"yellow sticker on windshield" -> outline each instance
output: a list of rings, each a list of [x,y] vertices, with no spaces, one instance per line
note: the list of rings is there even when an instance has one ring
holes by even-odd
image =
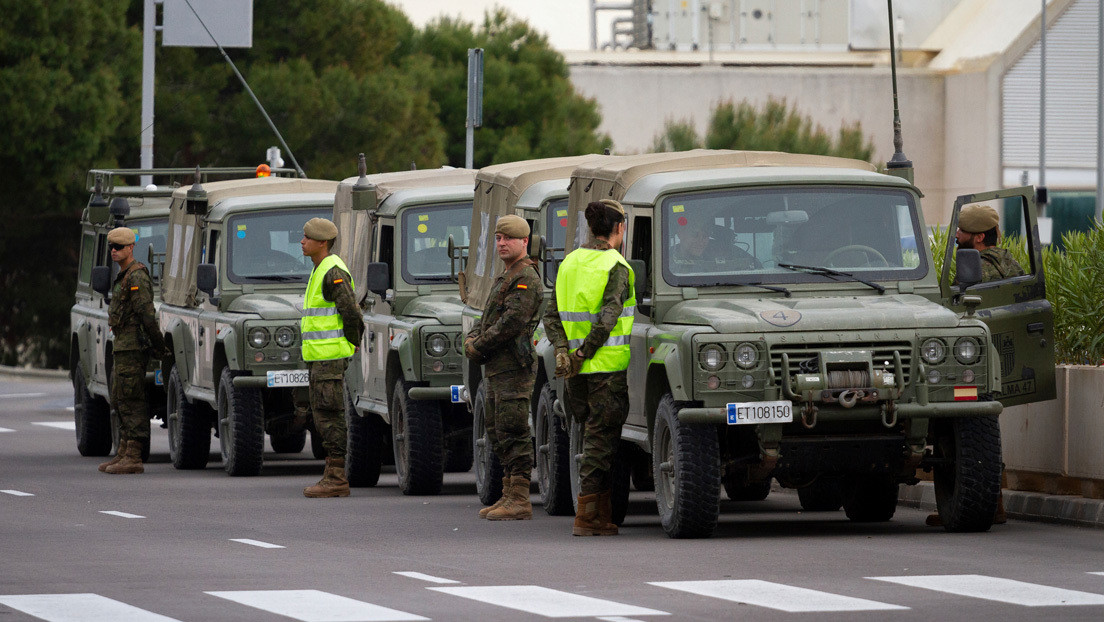
[[[428,221],[429,219],[429,215],[419,215],[419,221]]]
[[[246,230],[247,229],[247,225],[243,224],[238,224],[237,226],[237,230],[242,231]]]
[[[680,213],[684,212],[684,205],[679,204],[681,205],[676,205],[672,206],[672,209],[673,213]]]
[[[563,210],[557,210],[556,215],[558,217],[562,217],[567,216],[567,210],[565,209]]]
[[[418,232],[421,233],[426,233],[428,229],[426,225],[424,224],[419,224],[417,228]]]

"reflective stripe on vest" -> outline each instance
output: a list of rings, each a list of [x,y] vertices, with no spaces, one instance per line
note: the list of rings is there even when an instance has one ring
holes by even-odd
[[[350,357],[355,351],[355,345],[345,339],[342,318],[338,312],[335,303],[325,299],[322,291],[323,279],[330,269],[336,267],[348,273],[347,267],[337,255],[330,254],[311,273],[304,298],[303,316],[300,323],[302,343],[302,357],[304,361],[332,360]],[[354,286],[350,275],[349,286]]]
[[[577,249],[567,256],[558,268],[555,288],[558,311],[568,342],[569,350],[573,352],[583,344],[599,314],[602,304],[602,297],[609,279],[610,270],[618,264],[623,265],[628,271],[629,298],[625,301],[623,311],[605,343],[595,352],[594,356],[583,362],[579,373],[608,373],[627,369],[630,357],[629,339],[631,334],[635,307],[634,274],[632,270],[618,251],[611,249],[603,251],[591,249]]]

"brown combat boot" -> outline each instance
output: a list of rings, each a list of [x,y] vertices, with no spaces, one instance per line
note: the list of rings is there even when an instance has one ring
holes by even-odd
[[[503,505],[487,514],[486,519],[491,520],[532,520],[532,506],[530,500],[530,478],[523,476],[514,476],[509,479],[509,485],[508,494],[504,493],[504,498],[508,499]]]
[[[507,502],[508,498],[508,493],[510,485],[510,477],[505,475],[502,479],[502,493],[499,499],[493,504],[479,510],[479,517],[484,520],[490,512],[499,508]]]
[[[350,495],[350,487],[345,472],[345,459],[327,457],[323,476],[318,483],[304,489],[303,493],[305,497],[313,498],[346,497]]]
[[[141,441],[135,440],[130,440],[126,442],[123,458],[114,464],[109,466],[105,467],[105,472],[111,474],[139,474],[144,473],[144,468],[142,460],[142,445]]]
[[[124,440],[120,439],[116,455],[109,460],[98,465],[98,470],[101,472],[106,472],[107,467],[111,466],[119,462],[123,459],[127,442]]]
[[[577,511],[573,526],[573,536],[595,536],[618,535],[618,526],[599,517],[604,510],[600,510],[600,498],[604,493],[608,504],[609,500],[608,492],[588,495],[579,494],[577,500]],[[609,515],[613,514],[610,508]]]

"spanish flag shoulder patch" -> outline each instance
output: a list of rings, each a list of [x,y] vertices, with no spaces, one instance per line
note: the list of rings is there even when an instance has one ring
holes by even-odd
[[[528,286],[524,284],[520,284],[520,282],[517,286],[517,289],[528,289]]]
[[[139,286],[131,286],[130,289],[132,291],[137,291],[139,288]]]
[[[341,278],[337,278],[339,279],[334,279],[333,283],[336,284],[342,283],[345,281]]]

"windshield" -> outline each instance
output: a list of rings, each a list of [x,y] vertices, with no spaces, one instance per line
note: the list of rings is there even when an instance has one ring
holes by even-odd
[[[860,279],[917,279],[927,272],[923,257],[917,250],[919,224],[913,194],[900,190],[861,188],[786,188],[731,190],[670,196],[662,203],[663,276],[668,284],[679,286],[825,281],[825,274],[789,269],[782,264],[822,267],[849,273]]]
[[[147,266],[155,283],[159,282],[161,269],[164,259],[163,254],[166,250],[166,239],[168,227],[168,221],[167,217],[163,219],[155,219],[136,221],[128,221],[127,226],[135,232],[136,239],[133,257]],[[148,253],[152,247],[153,252],[162,256],[150,258]]]
[[[416,207],[405,210],[402,217],[402,228],[399,234],[402,241],[402,277],[408,283],[414,284],[451,282],[451,264],[447,252],[449,235],[457,246],[469,246],[469,232],[472,210],[472,201],[445,205]]]
[[[313,217],[332,218],[332,208],[326,207],[297,209],[284,209],[236,215],[228,219],[224,236],[227,241],[228,277],[233,283],[263,283],[284,282],[307,283],[314,264],[309,257],[303,256],[300,241],[303,237],[303,225]]]

